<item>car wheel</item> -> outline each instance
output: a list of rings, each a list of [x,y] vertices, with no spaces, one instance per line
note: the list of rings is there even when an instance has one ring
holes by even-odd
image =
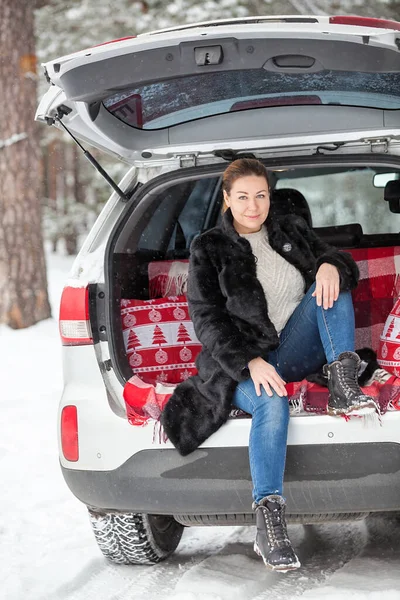
[[[98,512],[88,508],[91,525],[98,545],[104,556],[116,564],[155,564],[165,559],[172,554],[178,545],[183,531],[183,526],[174,520],[172,516],[152,515],[134,513]]]

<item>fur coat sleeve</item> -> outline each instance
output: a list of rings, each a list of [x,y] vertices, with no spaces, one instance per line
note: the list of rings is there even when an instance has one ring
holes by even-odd
[[[226,374],[236,381],[241,381],[248,377],[248,373],[244,371],[249,361],[260,355],[260,350],[257,346],[244,343],[243,334],[237,327],[226,308],[226,300],[222,294],[217,269],[210,256],[204,243],[203,238],[199,237],[192,242],[189,268],[188,287],[187,294],[189,310],[196,334],[199,340]]]
[[[340,250],[328,244],[318,237],[301,216],[291,216],[292,223],[298,229],[298,233],[302,236],[304,240],[309,247],[315,259],[315,271],[317,272],[319,268],[323,263],[327,263],[331,264],[337,268],[340,276],[340,291],[348,291],[353,289],[357,286],[359,278],[359,271],[357,265],[352,257],[349,253]]]

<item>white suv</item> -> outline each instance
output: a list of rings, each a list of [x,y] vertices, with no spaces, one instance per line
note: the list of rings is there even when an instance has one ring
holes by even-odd
[[[98,545],[110,560],[128,563],[153,563],[168,557],[177,547],[185,525],[251,524],[251,483],[248,462],[249,418],[233,418],[193,453],[183,458],[168,441],[156,437],[150,421],[144,428],[130,424],[122,391],[137,369],[130,359],[121,321],[121,308],[131,301],[149,302],[149,266],[155,262],[187,261],[192,238],[218,223],[221,205],[221,174],[230,160],[247,154],[261,159],[270,171],[276,198],[286,198],[276,209],[302,211],[327,241],[360,254],[384,248],[398,258],[400,191],[381,183],[400,179],[400,23],[355,17],[293,17],[287,16],[200,23],[118,40],[53,60],[44,65],[50,88],[39,104],[36,119],[66,129],[76,138],[122,159],[131,166],[103,210],[76,259],[62,297],[60,315],[65,385],[59,408],[59,444],[61,468],[69,489],[87,506]],[[300,522],[365,515],[372,511],[400,510],[400,414],[393,409],[382,416],[382,426],[365,428],[359,419],[344,420],[296,409],[290,423],[285,488],[289,517]],[[390,289],[386,297],[361,299],[356,309],[358,343],[379,342],[376,325],[383,324],[368,313],[373,300],[374,311],[392,307],[394,299]],[[300,194],[305,199],[302,207],[290,200]],[[397,258],[391,277],[396,278]],[[368,272],[362,282],[368,286]]]

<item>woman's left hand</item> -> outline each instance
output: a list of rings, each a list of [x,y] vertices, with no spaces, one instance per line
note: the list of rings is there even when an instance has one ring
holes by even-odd
[[[338,269],[335,266],[328,263],[323,263],[319,268],[316,275],[316,287],[312,296],[316,297],[316,301],[318,306],[322,305],[324,309],[332,308],[339,295],[340,287],[340,281]]]

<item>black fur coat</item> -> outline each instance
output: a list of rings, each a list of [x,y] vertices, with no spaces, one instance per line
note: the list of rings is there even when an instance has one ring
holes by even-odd
[[[235,231],[232,212],[228,209],[223,215],[222,224],[204,233],[194,240],[191,246],[187,295],[190,315],[198,338],[203,347],[196,361],[198,374],[179,384],[165,407],[161,417],[162,424],[169,439],[183,456],[193,451],[225,423],[230,413],[233,394],[238,382],[250,377],[246,366],[250,360],[259,356],[268,361],[268,352],[277,347],[279,343],[277,332],[269,318],[267,304],[262,287],[256,276],[256,261],[249,242]],[[305,291],[310,287],[321,264],[329,263],[337,267],[340,275],[340,290],[345,291],[356,287],[359,275],[357,265],[349,254],[338,250],[319,239],[301,216],[287,215],[282,217],[267,218],[266,224],[270,246],[301,272],[305,281]]]

